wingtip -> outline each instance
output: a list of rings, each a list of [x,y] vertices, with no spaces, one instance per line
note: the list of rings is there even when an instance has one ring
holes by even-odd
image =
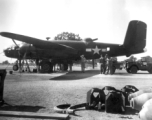
[[[4,34],[2,33],[4,32],[0,32],[0,35]]]
[[[0,35],[4,37],[8,37],[13,34],[9,32],[0,32]]]
[[[0,32],[1,37],[2,36],[6,36],[4,35],[8,32]]]

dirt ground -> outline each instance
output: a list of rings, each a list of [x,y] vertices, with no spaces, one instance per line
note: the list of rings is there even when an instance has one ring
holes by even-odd
[[[31,112],[44,113],[54,113],[54,106],[61,104],[70,103],[68,104],[75,105],[81,103],[86,103],[86,92],[92,88],[102,88],[105,86],[112,86],[118,89],[120,89],[126,85],[133,85],[140,89],[145,87],[149,87],[152,83],[152,75],[147,72],[140,71],[138,74],[129,74],[123,70],[117,70],[115,75],[101,75],[99,71],[99,66],[94,69],[88,67],[85,73],[81,73],[80,67],[73,67],[73,72],[59,72],[48,74],[26,73],[19,73],[15,72],[11,74],[8,73],[5,80],[4,91],[4,98],[5,102],[12,106],[5,105],[7,106],[0,107],[0,110],[17,111]],[[70,115],[70,120],[128,120],[132,119],[135,120],[139,120],[138,112],[128,108],[125,114],[115,114],[107,113],[104,111],[99,112],[95,110],[86,110],[83,108],[80,110],[76,111],[74,115]],[[27,118],[5,117],[0,117],[0,120],[39,120],[41,119]]]

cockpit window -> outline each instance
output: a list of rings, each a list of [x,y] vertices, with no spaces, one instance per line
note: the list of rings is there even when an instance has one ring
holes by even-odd
[[[7,48],[7,50],[17,50],[18,49],[20,45],[18,43],[18,46],[14,45],[10,46],[12,47]]]

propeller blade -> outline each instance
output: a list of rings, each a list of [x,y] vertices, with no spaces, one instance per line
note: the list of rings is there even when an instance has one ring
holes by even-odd
[[[12,40],[17,47],[19,48],[19,47],[13,38]]]

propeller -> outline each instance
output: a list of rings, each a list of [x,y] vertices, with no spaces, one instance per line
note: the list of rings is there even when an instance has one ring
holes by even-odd
[[[23,60],[22,63],[20,63],[19,67],[21,67],[21,71],[24,65],[24,61],[25,61],[27,66],[26,55],[26,51],[23,56],[22,58],[21,55],[21,50],[20,46],[16,43],[14,39],[11,40],[14,42],[14,43],[16,47],[15,49],[18,51],[19,58],[18,58],[20,61]],[[29,66],[28,67],[29,69]]]
[[[13,38],[12,40],[17,47],[19,48],[19,47]]]
[[[21,59],[20,47],[19,46],[15,41],[13,38],[12,40],[16,46],[16,50],[18,50],[19,59]]]

